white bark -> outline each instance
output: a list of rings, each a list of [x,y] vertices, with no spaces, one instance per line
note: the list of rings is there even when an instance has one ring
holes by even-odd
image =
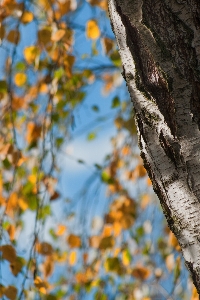
[[[153,183],[153,187],[159,198],[169,225],[179,241],[186,264],[192,276],[193,281],[200,294],[200,130],[200,10],[200,4],[195,0],[183,1],[161,0],[109,0],[109,10],[111,21],[118,45],[124,69],[124,77],[127,83],[136,114],[136,120],[138,129],[139,143],[144,164]]]

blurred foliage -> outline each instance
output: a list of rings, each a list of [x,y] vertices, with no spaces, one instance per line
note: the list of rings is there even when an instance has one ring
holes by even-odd
[[[180,256],[180,248],[174,236],[168,229],[162,215],[137,149],[136,127],[134,123],[132,104],[120,97],[119,89],[123,89],[119,82],[121,67],[120,60],[115,41],[105,28],[109,25],[106,0],[91,0],[87,2],[83,0],[34,0],[28,1],[2,0],[0,8],[0,53],[1,57],[0,74],[0,115],[1,119],[0,134],[0,209],[1,219],[0,230],[1,234],[0,255],[0,298],[5,299],[43,299],[47,300],[68,299],[129,299],[143,300],[158,299],[198,299],[196,291],[191,295],[191,283],[187,287],[188,277]],[[112,150],[105,158],[101,165],[95,164],[91,177],[77,197],[83,200],[76,208],[71,210],[73,199],[66,201],[63,196],[58,184],[62,167],[62,153],[73,136],[74,118],[82,108],[89,92],[88,86],[94,85],[97,80],[101,82],[103,95],[114,95],[111,101],[111,121],[116,133],[111,140]],[[95,203],[86,199],[102,197],[100,189],[107,193],[105,207],[101,215],[95,215]],[[100,116],[99,107],[95,101],[91,105],[91,111],[98,116],[97,123],[104,124],[105,116]],[[98,130],[89,125],[91,131],[87,132],[87,140],[91,142],[98,137]],[[64,212],[59,219],[54,218],[55,202],[59,202]],[[84,43],[87,50],[84,55],[79,44],[79,36],[84,37]],[[83,13],[89,15],[86,23],[79,22]],[[97,179],[98,194],[92,189]],[[76,163],[85,164],[81,157]]]

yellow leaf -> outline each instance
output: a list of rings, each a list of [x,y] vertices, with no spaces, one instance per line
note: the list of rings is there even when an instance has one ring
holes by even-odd
[[[41,242],[43,243],[38,243],[36,246],[36,248],[37,252],[41,254],[42,255],[51,255],[53,251],[53,248],[52,247],[49,243],[45,242]]]
[[[9,31],[9,32],[6,38],[8,41],[14,44],[18,44],[18,43],[20,39],[20,32],[17,30],[13,30]]]
[[[57,42],[61,40],[64,36],[66,31],[64,29],[60,29],[58,30],[52,35],[51,40],[55,42]]]
[[[38,175],[36,174],[32,174],[28,176],[28,179],[33,185],[36,184],[36,183],[38,179]]]
[[[89,20],[86,25],[86,34],[89,39],[95,39],[99,38],[100,34],[100,30],[96,21],[97,20]]]
[[[22,87],[26,82],[27,78],[26,74],[22,73],[17,73],[14,78],[14,80],[15,84],[19,87]]]
[[[14,248],[12,247],[14,246],[8,245],[4,245],[0,247],[0,251],[2,252],[2,258],[10,262],[11,263],[15,261],[16,259],[16,252]]]
[[[23,198],[19,198],[18,201],[19,207],[24,211],[28,209],[28,205],[27,201]]]
[[[199,296],[197,290],[195,286],[193,286],[192,292],[192,296],[190,300],[199,300]]]
[[[61,225],[61,223],[58,227],[57,232],[56,230],[56,235],[61,236],[65,233],[66,229],[66,226],[65,225]]]
[[[53,257],[56,262],[61,263],[66,262],[67,256],[67,252],[62,252],[64,253],[55,253],[54,252]]]
[[[8,299],[12,300],[16,300],[17,294],[17,288],[14,286],[9,286],[4,289],[4,294]]]
[[[68,244],[69,244],[71,248],[77,248],[75,247],[79,248],[81,245],[81,241],[80,237],[72,234],[70,234],[68,238]]]
[[[122,261],[125,266],[129,266],[131,261],[131,257],[129,252],[127,250],[123,250],[122,255]]]
[[[34,281],[34,284],[35,286],[41,293],[46,294],[46,291],[48,287],[48,283],[44,281],[38,276],[37,276]]]
[[[36,46],[32,45],[33,46],[29,46],[25,48],[23,52],[24,52],[24,56],[26,61],[28,61],[26,62],[30,64],[34,63],[34,62],[36,58],[39,54],[39,50]]]
[[[69,263],[71,266],[75,265],[75,264],[77,260],[77,255],[76,251],[72,251],[69,255]]]
[[[33,13],[29,11],[25,11],[22,16],[21,18],[21,22],[24,24],[26,24],[32,22],[32,21],[34,17]]]

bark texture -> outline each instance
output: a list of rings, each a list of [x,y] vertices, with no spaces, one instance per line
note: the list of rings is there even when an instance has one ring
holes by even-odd
[[[138,130],[139,144],[144,164],[153,183],[153,187],[159,198],[170,228],[176,236],[180,244],[185,261],[199,294],[200,294],[200,0],[109,0],[109,10],[111,21],[118,45],[124,69],[123,73],[134,105]]]

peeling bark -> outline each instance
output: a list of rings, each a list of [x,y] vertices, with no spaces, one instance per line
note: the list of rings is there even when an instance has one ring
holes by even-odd
[[[189,0],[185,1],[171,0],[109,0],[109,12],[112,25],[118,44],[124,70],[124,75],[134,106],[138,131],[138,141],[145,167],[153,183],[153,187],[159,198],[169,226],[176,236],[180,244],[185,261],[199,294],[200,294],[200,4],[199,0]]]

